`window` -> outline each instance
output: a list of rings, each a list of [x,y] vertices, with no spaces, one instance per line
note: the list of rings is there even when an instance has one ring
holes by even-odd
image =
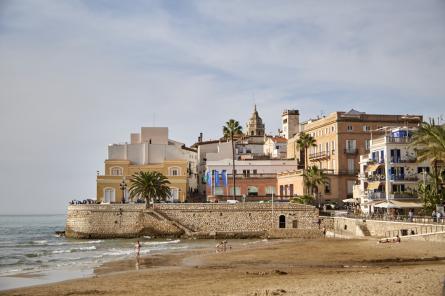
[[[266,196],[272,196],[272,194],[276,195],[276,188],[273,186],[266,186],[265,190]],[[280,186],[280,192],[282,187],[283,186]]]
[[[355,160],[353,159],[348,159],[348,172],[350,173],[354,173]]]
[[[349,195],[353,193],[353,188],[355,181],[349,180],[347,182],[347,194]]]
[[[250,170],[243,170],[243,174],[245,177],[249,177],[250,175]]]
[[[114,176],[122,176],[123,174],[123,169],[120,167],[113,167],[109,170],[111,170],[111,175]]]
[[[430,169],[429,171],[429,167],[419,167],[418,166],[417,171],[418,174],[426,172],[427,173],[429,173]]]
[[[349,131],[353,131],[353,129],[352,125],[348,125],[347,128],[348,133]]]
[[[333,151],[337,150],[335,148],[335,141],[332,141],[331,143],[331,147],[332,151]]]
[[[286,124],[287,122],[287,118],[285,119],[283,119],[283,124]]]
[[[331,192],[331,186],[329,180],[325,185],[325,186],[324,190],[325,194],[330,194]]]
[[[224,195],[224,188],[222,187],[216,187],[215,186],[214,191],[215,196],[220,196]]]
[[[257,174],[257,170],[255,168],[253,171],[254,176],[255,175]]]
[[[254,186],[248,186],[248,196],[258,196],[258,188]]]
[[[333,125],[331,128],[331,132],[334,132],[335,131],[335,127]]]
[[[355,153],[356,151],[356,140],[346,140],[346,153]]]
[[[370,140],[368,139],[366,140],[365,141],[365,150],[370,150]]]
[[[179,167],[170,167],[169,170],[169,176],[179,176],[181,175],[181,171]]]
[[[235,195],[237,196],[241,195],[240,191],[240,187],[236,186],[238,187],[235,187]],[[230,190],[230,195],[233,195],[234,189],[234,187],[231,187]]]
[[[363,131],[368,132],[366,131],[370,131],[370,126],[363,126]]]

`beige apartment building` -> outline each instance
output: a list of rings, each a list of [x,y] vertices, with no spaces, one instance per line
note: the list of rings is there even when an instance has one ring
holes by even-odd
[[[375,135],[381,135],[384,127],[393,127],[404,126],[411,127],[418,126],[423,119],[421,115],[391,115],[367,114],[352,109],[348,112],[334,112],[321,118],[308,120],[300,125],[300,131],[307,133],[314,137],[317,145],[309,149],[308,158],[309,166],[315,165],[325,170],[329,177],[329,184],[319,189],[319,197],[321,201],[339,201],[346,198],[352,197],[354,184],[356,183],[359,170],[359,156],[369,153],[371,138]],[[303,192],[303,180],[301,170],[278,175],[277,191],[284,195],[294,195]],[[298,147],[297,142],[300,132],[288,140],[287,159],[298,159],[302,166],[304,163],[304,154]]]

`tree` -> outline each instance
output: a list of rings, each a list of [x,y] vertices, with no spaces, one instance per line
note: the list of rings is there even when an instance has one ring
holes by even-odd
[[[134,174],[130,180],[131,184],[129,191],[130,191],[130,198],[139,197],[144,198],[147,205],[149,205],[152,198],[153,202],[167,199],[167,198],[171,196],[171,192],[168,186],[170,183],[166,176],[160,173],[155,171],[151,172],[145,172],[141,171]]]
[[[305,160],[305,162],[304,167],[306,171],[308,167],[308,148],[317,146],[316,145],[316,140],[310,135],[306,133],[302,132],[303,133],[300,133],[298,141],[297,139],[297,144],[299,148],[304,150]]]
[[[445,127],[443,126],[435,125],[434,119],[429,123],[425,122],[421,123],[420,127],[413,135],[411,144],[416,152],[417,160],[418,162],[429,161],[431,164],[431,172],[428,184],[425,183],[419,184],[418,192],[424,203],[425,208],[428,210],[433,208],[437,204],[441,204],[444,198],[444,194],[442,186],[443,184],[443,177],[442,179],[443,170],[440,169],[439,164],[445,162]]]
[[[307,193],[308,195],[312,194],[314,198],[315,199],[316,199],[318,192],[318,186],[321,185],[325,185],[329,183],[329,179],[325,173],[320,169],[316,166],[311,166],[313,167],[310,167],[304,172],[303,177],[304,183],[307,189]]]
[[[236,199],[236,179],[235,158],[235,151],[234,136],[237,136],[242,134],[242,128],[239,124],[239,122],[233,119],[230,119],[230,120],[226,122],[225,126],[223,126],[223,132],[224,138],[227,140],[231,139],[230,140],[232,144],[232,166],[233,188],[233,198]]]

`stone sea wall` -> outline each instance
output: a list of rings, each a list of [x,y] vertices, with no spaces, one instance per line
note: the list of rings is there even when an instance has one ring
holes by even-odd
[[[66,227],[66,237],[90,238],[138,237],[143,235],[158,236],[180,236],[186,234],[190,236],[205,237],[213,237],[217,234],[222,235],[226,234],[241,235],[245,236],[263,234],[270,230],[281,229],[296,229],[288,236],[297,237],[313,236],[316,231],[311,233],[300,230],[318,229],[318,212],[313,206],[285,203],[275,203],[272,209],[272,204],[249,203],[229,204],[156,204],[154,208],[146,209],[144,204],[70,205],[68,209]]]

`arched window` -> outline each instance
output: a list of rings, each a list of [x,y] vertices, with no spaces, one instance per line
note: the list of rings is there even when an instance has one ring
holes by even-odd
[[[123,175],[123,171],[122,167],[111,167],[110,170],[110,175],[115,176],[121,176]]]
[[[169,167],[169,176],[180,176],[181,174],[181,169],[178,167]]]

